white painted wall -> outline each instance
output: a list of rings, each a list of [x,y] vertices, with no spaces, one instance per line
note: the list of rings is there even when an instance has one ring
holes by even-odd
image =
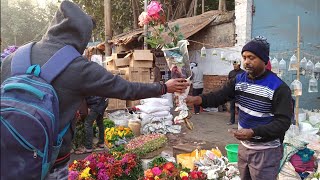
[[[235,46],[241,47],[245,45],[250,39],[251,41],[252,18],[252,10],[253,0],[235,0],[235,14],[236,18],[235,20],[236,32],[237,36],[236,38],[237,42]]]

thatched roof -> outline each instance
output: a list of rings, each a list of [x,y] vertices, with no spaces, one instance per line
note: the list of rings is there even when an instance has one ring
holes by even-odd
[[[169,26],[171,27],[177,24],[179,24],[180,30],[182,34],[183,34],[185,38],[188,38],[202,29],[211,23],[213,24],[211,25],[218,25],[224,23],[233,21],[234,17],[234,12],[209,11],[200,15],[192,17],[178,19],[172,22],[169,22]],[[139,29],[133,30],[133,31],[121,34],[116,36],[111,40],[108,42],[118,45],[127,44],[138,39],[141,34],[143,33],[143,29],[141,28]],[[168,37],[164,37],[165,40]]]

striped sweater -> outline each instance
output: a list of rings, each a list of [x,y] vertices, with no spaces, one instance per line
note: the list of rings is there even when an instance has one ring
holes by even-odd
[[[235,98],[239,106],[239,124],[241,128],[253,129],[255,138],[252,138],[248,141],[255,142],[268,142],[278,140],[283,141],[284,136],[290,125],[292,113],[292,101],[291,92],[288,86],[271,71],[266,71],[263,75],[251,80],[246,72],[237,75],[235,79],[231,79],[225,84],[223,88],[217,91],[201,95],[202,99],[202,107],[216,107],[234,98]]]

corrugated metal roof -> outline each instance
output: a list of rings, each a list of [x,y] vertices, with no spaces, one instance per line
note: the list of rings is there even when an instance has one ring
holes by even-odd
[[[178,24],[180,28],[180,32],[184,35],[185,38],[188,38],[202,29],[212,22],[214,22],[213,25],[217,25],[222,23],[229,22],[233,20],[234,14],[234,12],[209,11],[208,11],[200,15],[192,17],[178,19],[172,22],[168,23],[170,27],[172,27],[177,24]],[[143,33],[143,29],[141,28],[139,29],[133,30],[133,31],[121,34],[116,36],[111,40],[108,42],[118,45],[127,44],[135,40]],[[165,35],[164,34],[164,39],[167,40],[169,39],[169,36]]]

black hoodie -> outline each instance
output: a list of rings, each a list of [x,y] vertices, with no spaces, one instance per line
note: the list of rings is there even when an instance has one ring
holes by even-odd
[[[60,131],[69,121],[73,120],[72,126],[63,138],[63,144],[60,151],[57,164],[64,164],[68,162],[70,154],[72,138],[75,126],[74,118],[75,114],[81,103],[86,96],[98,96],[110,98],[127,99],[133,100],[158,96],[162,94],[163,90],[163,86],[158,83],[151,84],[133,83],[127,81],[118,76],[113,75],[95,62],[91,62],[80,56],[72,62],[52,83],[58,95],[60,108]],[[53,54],[65,45],[71,45],[77,49],[82,54],[91,37],[93,26],[92,18],[86,14],[75,4],[69,1],[63,1],[59,7],[46,33],[41,40],[34,45],[32,49],[31,58],[32,64],[38,64],[42,66]],[[2,76],[1,81],[11,76],[11,63],[13,54],[5,59],[1,67]]]

